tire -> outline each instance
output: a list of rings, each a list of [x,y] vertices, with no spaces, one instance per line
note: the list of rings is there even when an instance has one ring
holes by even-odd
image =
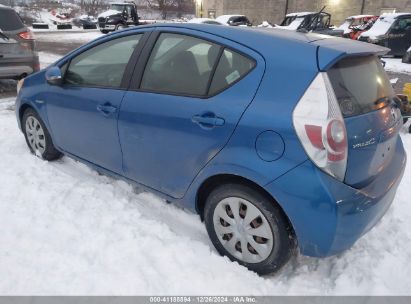
[[[261,275],[275,272],[285,265],[294,254],[296,246],[293,231],[287,219],[280,208],[271,200],[257,190],[242,184],[225,184],[214,189],[207,198],[204,213],[205,225],[212,243],[221,255],[226,256],[253,271]],[[267,236],[266,237],[256,236],[256,234]],[[238,210],[237,216],[234,211]],[[233,231],[230,238],[230,231]]]
[[[101,30],[100,29],[101,33],[106,34],[108,34],[108,31],[106,30]]]
[[[24,112],[21,123],[23,132],[28,146],[31,152],[32,153],[37,156],[44,160],[52,161],[58,159],[62,157],[62,153],[57,150],[54,146],[50,135],[44,123],[38,114],[33,109],[29,108]]]
[[[411,63],[411,51],[407,52],[406,52],[403,57],[402,60],[403,63]]]
[[[115,27],[115,31],[121,30],[122,29],[127,28],[127,26],[123,24],[117,24]]]

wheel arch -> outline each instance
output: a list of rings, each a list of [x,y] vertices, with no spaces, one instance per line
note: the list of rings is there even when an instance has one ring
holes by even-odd
[[[290,219],[284,210],[279,202],[266,190],[261,186],[255,182],[251,180],[238,175],[228,174],[217,174],[209,177],[203,181],[198,189],[196,196],[195,204],[195,208],[197,212],[200,216],[203,221],[204,217],[204,209],[206,201],[208,195],[212,190],[220,185],[230,183],[245,185],[259,192],[270,201],[273,205],[277,206],[287,222],[293,236],[296,236],[294,228]]]
[[[21,105],[19,109],[19,120],[21,124],[22,122],[23,116],[26,110],[31,109],[32,109],[32,110],[37,112],[37,110],[31,105],[27,103],[25,103]]]

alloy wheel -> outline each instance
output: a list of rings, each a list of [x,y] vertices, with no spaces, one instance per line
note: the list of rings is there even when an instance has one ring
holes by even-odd
[[[43,129],[39,121],[33,116],[29,116],[26,120],[25,126],[25,130],[30,147],[31,147],[36,155],[40,154],[42,156],[46,149],[46,143],[45,134]]]

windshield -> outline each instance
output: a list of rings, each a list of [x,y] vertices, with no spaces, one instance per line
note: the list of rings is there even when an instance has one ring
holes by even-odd
[[[329,70],[328,74],[333,87],[342,112],[345,117],[358,115],[382,108],[388,104],[395,95],[389,80],[378,57],[372,56],[364,57],[348,58],[340,61]]]
[[[343,24],[338,27],[338,29],[343,30],[345,34],[350,32],[350,28],[349,28],[353,22],[353,20],[351,19],[347,19]]]
[[[125,6],[120,4],[111,4],[111,9],[114,10],[121,12],[123,12]]]
[[[388,31],[394,22],[396,18],[381,16],[375,23],[370,30],[366,32],[366,36],[371,38],[375,38],[376,36],[385,35]]]
[[[282,26],[286,26],[290,25],[291,22],[295,20],[296,16],[289,16],[285,18],[280,25]]]

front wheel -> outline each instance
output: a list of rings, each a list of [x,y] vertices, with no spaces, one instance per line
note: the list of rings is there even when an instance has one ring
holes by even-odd
[[[206,201],[204,216],[207,231],[215,247],[221,255],[228,256],[232,261],[236,261],[247,268],[260,274],[265,274],[278,271],[292,256],[295,246],[292,230],[284,214],[276,204],[258,191],[248,186],[237,184],[227,184],[217,188],[210,193]]]
[[[405,63],[410,63],[411,65],[411,51],[409,51],[405,53],[402,59],[402,62]]]
[[[105,30],[101,30],[100,29],[101,33],[106,34],[110,31]]]
[[[31,152],[37,156],[45,160],[51,161],[59,158],[63,155],[54,147],[52,140],[48,131],[43,122],[37,113],[33,109],[29,108],[24,112],[22,120],[22,128],[25,136],[26,142]]]
[[[115,31],[121,30],[127,28],[127,26],[123,24],[117,24],[115,28]]]

